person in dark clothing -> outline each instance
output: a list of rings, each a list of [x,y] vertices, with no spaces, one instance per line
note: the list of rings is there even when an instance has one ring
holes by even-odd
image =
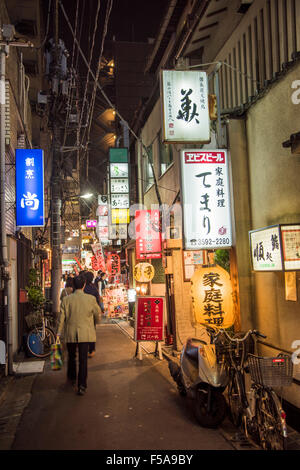
[[[97,273],[97,275],[95,279],[94,284],[98,291],[99,293],[99,283],[101,279],[101,276],[102,272],[100,269]]]
[[[100,297],[99,293],[97,289],[93,284],[94,276],[92,272],[88,271],[87,271],[84,276],[86,281],[86,284],[84,289],[84,293],[91,295],[93,295],[96,299],[98,305],[100,306]],[[96,343],[89,343],[89,352],[88,357],[92,358],[95,354],[95,351]]]

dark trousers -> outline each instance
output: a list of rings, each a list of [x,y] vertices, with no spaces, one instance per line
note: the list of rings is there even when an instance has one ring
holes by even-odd
[[[78,382],[78,387],[82,386],[86,388],[87,386],[87,366],[89,342],[83,342],[81,343],[67,343],[68,357],[68,364],[67,375],[68,379],[72,381],[76,381],[77,375],[76,356],[77,346],[78,348],[79,359]]]
[[[89,345],[88,352],[90,353],[94,351],[95,351],[96,343],[89,343]]]

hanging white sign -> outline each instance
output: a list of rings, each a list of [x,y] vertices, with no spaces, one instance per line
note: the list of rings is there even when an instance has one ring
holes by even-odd
[[[228,167],[228,156],[226,150],[213,150],[190,149],[181,151],[181,183],[183,211],[184,241],[186,250],[229,248],[232,244],[231,212]]]
[[[161,74],[161,93],[162,97],[163,127],[163,140],[166,142],[199,142],[206,143],[210,142],[210,124],[208,100],[207,73],[200,71],[184,71],[164,70]]]
[[[111,178],[119,178],[128,177],[128,163],[110,163],[110,174]]]
[[[110,180],[110,183],[111,193],[129,193],[129,185],[128,178],[114,178]]]
[[[111,194],[111,207],[114,208],[129,208],[129,194]]]

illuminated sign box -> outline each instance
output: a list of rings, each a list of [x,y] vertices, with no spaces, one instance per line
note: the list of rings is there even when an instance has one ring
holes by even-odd
[[[93,228],[97,227],[97,220],[87,220],[86,223],[86,227],[89,228]]]
[[[43,150],[39,149],[16,149],[16,225],[20,227],[44,227],[44,163]]]
[[[128,161],[128,148],[112,147],[109,150],[109,161],[112,163],[120,163],[122,162],[127,163]]]
[[[179,143],[190,142],[199,142],[206,143],[210,142],[210,124],[208,100],[207,73],[200,71],[183,71],[165,70],[161,72],[161,92],[162,100],[163,126],[163,140],[166,142],[175,142]]]
[[[181,151],[181,191],[182,197],[184,244],[186,250],[194,250],[228,248],[232,247],[231,208],[228,163],[228,155],[226,150],[218,150],[187,149]]]
[[[129,193],[129,185],[128,178],[115,178],[110,180],[110,184],[111,194],[124,193]]]
[[[110,174],[111,178],[128,178],[128,163],[110,163]]]
[[[135,222],[136,244],[136,259],[157,259],[162,257],[162,247],[160,225],[160,214],[159,210],[139,210],[135,212]]]
[[[111,212],[111,223],[114,224],[126,224],[130,222],[130,218],[129,209],[112,209]]]

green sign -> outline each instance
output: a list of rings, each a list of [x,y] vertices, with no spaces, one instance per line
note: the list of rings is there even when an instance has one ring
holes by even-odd
[[[109,161],[112,163],[120,163],[124,162],[124,163],[128,162],[128,149],[126,148],[119,148],[113,147],[109,149]]]

